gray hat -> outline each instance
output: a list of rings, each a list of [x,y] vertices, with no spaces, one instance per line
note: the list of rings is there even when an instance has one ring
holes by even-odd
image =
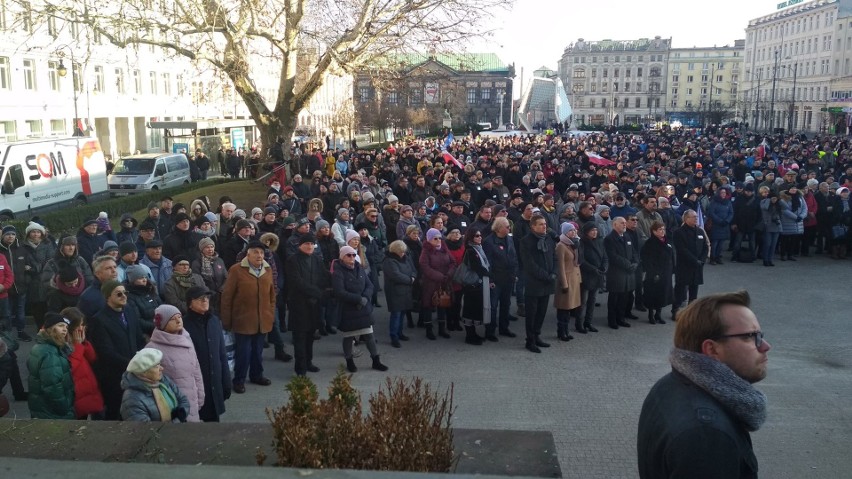
[[[199,250],[203,250],[206,246],[214,246],[215,248],[215,242],[211,238],[205,237],[200,240],[199,241],[198,246]]]
[[[323,228],[329,228],[330,226],[328,221],[321,219],[316,222],[316,229],[319,230]]]
[[[141,265],[130,265],[126,270],[125,275],[128,283],[132,283],[141,278],[147,278],[148,276],[147,272],[145,267]]]

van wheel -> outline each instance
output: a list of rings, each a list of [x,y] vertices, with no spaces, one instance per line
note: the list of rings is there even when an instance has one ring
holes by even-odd
[[[73,198],[71,205],[73,207],[80,207],[88,205],[87,204],[87,200],[83,197],[78,197],[74,199]]]
[[[0,222],[6,222],[11,220],[14,219],[14,215],[10,212],[9,211],[5,211],[1,213],[0,214]]]
[[[184,180],[183,185],[187,185],[191,183],[189,181],[185,181]]]
[[[155,185],[151,187],[151,191],[157,191],[159,188]]]

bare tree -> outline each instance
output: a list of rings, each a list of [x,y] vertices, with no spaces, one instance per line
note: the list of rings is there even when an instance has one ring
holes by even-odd
[[[353,73],[397,53],[420,51],[426,49],[452,51],[464,46],[469,40],[490,34],[487,23],[496,8],[509,8],[512,2],[500,0],[118,0],[107,2],[96,0],[10,0],[36,19],[59,18],[86,26],[96,35],[121,48],[149,45],[211,67],[229,80],[249,111],[260,133],[264,145],[270,145],[277,137],[290,138],[295,128],[298,115],[321,86],[327,73]],[[265,98],[256,85],[258,77],[271,75],[278,78],[276,98]]]

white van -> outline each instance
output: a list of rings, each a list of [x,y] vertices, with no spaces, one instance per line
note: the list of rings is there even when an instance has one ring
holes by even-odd
[[[23,214],[31,215],[48,210],[84,204],[107,196],[106,165],[104,156],[97,138],[79,137],[59,137],[47,139],[42,139],[0,144],[0,221],[11,219]]]
[[[190,183],[190,167],[187,157],[182,153],[156,153],[152,154],[141,154],[120,158],[115,164],[108,178],[110,196],[120,196],[149,191],[164,189]]]

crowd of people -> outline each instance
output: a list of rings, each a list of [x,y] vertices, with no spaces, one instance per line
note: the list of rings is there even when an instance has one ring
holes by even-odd
[[[275,361],[293,362],[296,375],[320,371],[313,359],[313,341],[336,334],[347,369],[356,373],[361,344],[368,350],[375,370],[386,371],[375,332],[376,320],[386,321],[389,346],[399,348],[417,332],[428,340],[450,339],[457,330],[471,347],[523,336],[526,349],[535,354],[550,346],[546,314],[555,309],[554,339],[570,342],[576,334],[596,333],[604,318],[609,329],[629,328],[642,312],[652,325],[676,319],[679,309],[697,298],[705,266],[760,260],[765,267],[818,254],[844,261],[852,244],[849,189],[852,184],[852,152],[843,138],[784,136],[767,137],[725,129],[576,134],[557,129],[553,134],[405,141],[381,150],[331,151],[293,145],[296,173],[285,183],[281,162],[259,204],[236,205],[227,195],[214,203],[203,195],[184,205],[167,196],[148,205],[143,219],[126,212],[114,227],[105,213],[84,223],[76,234],[54,235],[47,224],[34,217],[22,233],[6,224],[0,239],[0,390],[9,381],[15,400],[28,400],[32,417],[181,421],[217,421],[231,393],[246,393],[246,383],[269,386],[263,363],[263,349],[273,347]],[[30,341],[25,316],[32,315],[39,334],[26,362],[29,388],[25,390],[16,352],[19,341]],[[292,332],[293,356],[286,351],[283,332]]]

